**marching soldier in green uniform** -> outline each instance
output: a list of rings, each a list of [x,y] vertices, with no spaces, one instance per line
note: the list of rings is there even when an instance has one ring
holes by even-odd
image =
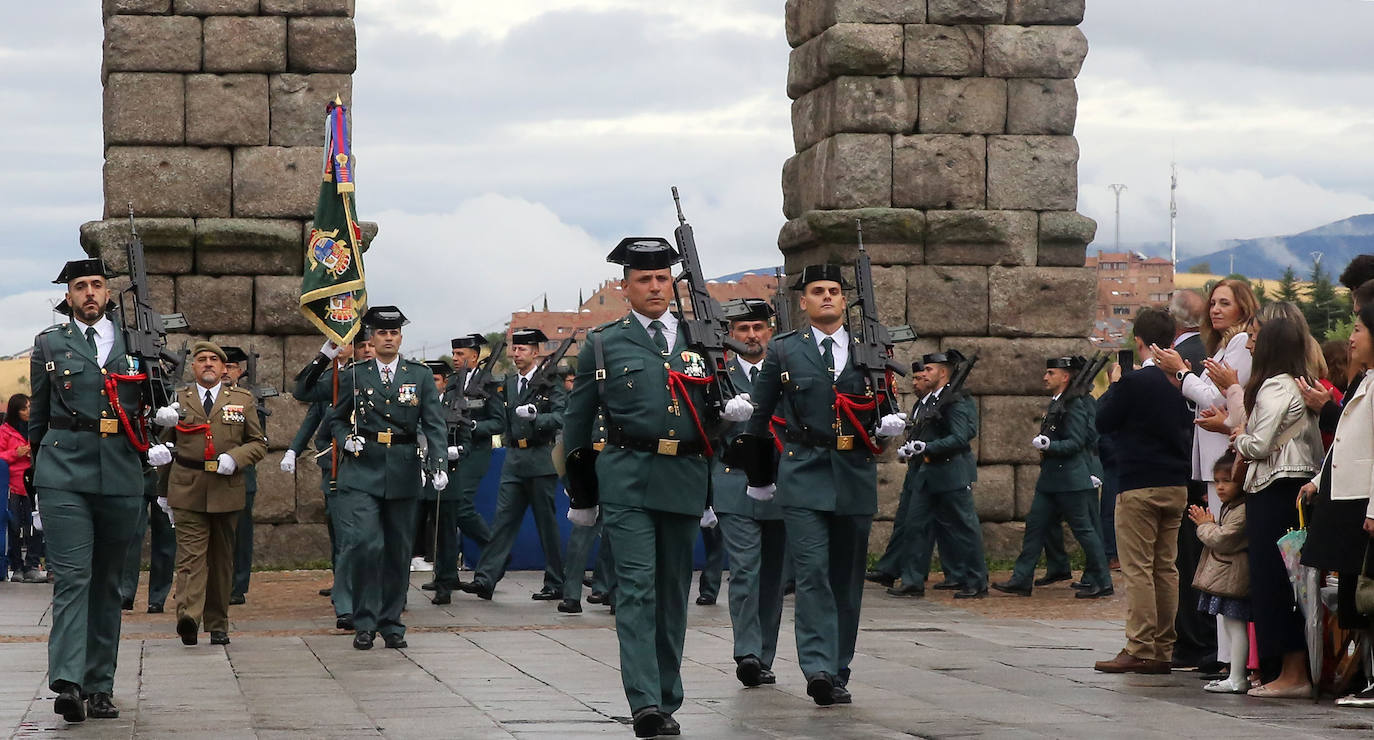
[[[144,474],[143,496],[144,502],[139,508],[137,526],[126,557],[120,590],[123,611],[132,611],[137,591],[141,564],[142,544],[145,532],[150,536],[150,558],[147,614],[163,613],[166,599],[171,590],[175,563],[175,534],[168,516],[159,503],[161,486],[164,482],[156,468],[148,467]]]
[[[700,532],[705,558],[698,582],[698,596],[695,603],[701,606],[711,606],[716,604],[722,581],[722,577],[726,559],[726,550],[722,533],[715,522],[710,525],[701,527]]]
[[[106,315],[112,308],[105,264],[99,258],[68,262],[54,282],[68,286],[63,310],[71,320],[46,329],[36,337],[29,374],[32,390],[28,438],[34,455],[34,482],[45,532],[47,564],[55,576],[48,653],[49,687],[57,693],[53,710],[69,722],[119,717],[112,698],[121,619],[120,576],[135,530],[144,486],[143,461],[133,440],[138,434],[129,425],[141,426],[145,392],[142,382],[125,379],[142,373],[139,361],[127,353],[123,331]],[[176,409],[167,407],[157,410],[156,421],[164,425],[176,422]]]
[[[958,393],[957,399],[948,399],[942,412],[935,416],[918,439],[908,441],[898,451],[898,457],[911,465],[913,491],[906,517],[907,540],[903,557],[901,576],[904,585],[925,583],[934,544],[932,533],[934,521],[945,523],[940,555],[961,587],[953,598],[961,599],[986,597],[988,578],[981,534],[981,525],[976,512],[971,486],[977,478],[977,468],[971,445],[979,427],[976,403],[963,389],[951,390],[948,384],[956,365],[965,359],[956,349],[947,350],[923,356],[923,363],[933,391],[923,404],[938,404],[943,393]]]
[[[258,486],[256,463],[246,467],[243,472],[246,502],[236,529],[234,553],[234,571],[229,603],[233,605],[245,604],[251,576],[253,545],[253,506]],[[259,402],[251,384],[257,385],[260,379],[247,377],[249,358],[244,349],[234,346],[223,346],[226,357],[224,380],[231,385],[245,388],[254,398],[256,414],[265,437],[267,426],[267,413]]]
[[[573,505],[568,518],[582,527],[595,523],[599,507],[605,535],[613,547],[617,586],[615,602],[621,674],[637,738],[681,733],[673,715],[682,705],[681,661],[693,569],[692,550],[707,502],[709,472],[708,439],[701,433],[717,421],[708,417],[705,390],[710,374],[704,358],[688,348],[679,329],[679,318],[668,311],[672,293],[672,268],[682,257],[665,239],[631,238],[623,240],[607,258],[623,267],[622,291],[632,307],[627,316],[590,331],[577,362],[578,372],[565,416],[568,481]],[[742,421],[750,414],[748,400],[735,398],[726,407],[727,420]],[[599,454],[592,450],[598,413],[604,413],[608,444]],[[736,400],[744,409],[730,411]]]
[[[603,523],[599,516],[590,526],[574,525],[570,533],[564,554],[564,574],[561,600],[557,608],[560,613],[578,614],[582,612],[581,598],[586,572],[587,561],[593,547],[600,541],[600,550],[598,554],[598,563],[610,550],[609,541],[602,537]],[[566,450],[561,439],[554,449],[554,460],[562,479],[566,476],[565,458]],[[593,449],[600,451],[605,445],[605,419],[599,416],[596,421],[597,433],[593,435]],[[571,392],[576,373],[569,368],[564,381],[566,391]],[[594,594],[605,594],[605,587],[599,592],[595,590],[597,573],[594,569],[593,581]]]
[[[503,440],[506,451],[491,539],[483,552],[472,582],[461,586],[462,590],[491,600],[496,585],[503,577],[526,510],[531,509],[545,559],[543,588],[531,597],[535,600],[562,600],[562,550],[556,512],[557,471],[552,461],[552,449],[562,425],[566,394],[559,379],[544,383],[538,348],[549,340],[540,329],[512,330],[510,354],[517,370],[500,388],[506,422]]]
[[[842,275],[838,265],[808,265],[792,288],[801,292],[800,307],[808,321],[800,330],[774,337],[754,388],[753,400],[758,404],[747,429],[756,439],[766,437],[773,414],[780,411],[785,421],[785,445],[776,473],[776,484],[748,487],[747,495],[758,500],[770,500],[776,489],[783,510],[788,546],[794,565],[796,581],[795,630],[799,663],[806,678],[808,695],[820,706],[853,701],[847,687],[857,637],[870,526],[877,509],[877,456],[881,450],[870,431],[886,439],[904,432],[906,414],[894,413],[877,418],[877,400],[867,378],[852,362],[856,342],[845,327],[846,305]]]
[[[776,501],[760,501],[746,496],[747,478],[743,471],[728,464],[722,448],[713,465],[713,507],[719,519],[719,529],[731,566],[728,601],[733,631],[736,676],[745,687],[777,683],[772,668],[776,652],[783,602],[783,575],[786,541],[782,510]],[[727,367],[737,392],[752,394],[773,334],[774,310],[768,300],[746,299],[742,307],[727,307],[731,336],[749,350],[735,354]],[[721,445],[726,448],[737,434],[745,431],[745,424],[735,424],[725,434]]]
[[[405,604],[418,501],[425,473],[434,477],[435,489],[442,492],[448,485],[446,453],[447,439],[444,418],[431,373],[421,364],[401,359],[402,326],[409,322],[395,306],[373,306],[362,319],[371,330],[375,360],[356,364],[340,375],[339,400],[329,417],[333,436],[340,445],[336,503],[341,513],[337,520],[347,579],[353,601],[354,647],[363,651],[371,648],[379,631],[387,648],[407,647],[401,613]],[[423,462],[417,455],[417,439],[422,433],[428,441],[428,454]]]
[[[415,554],[425,553],[433,559],[435,573],[440,569],[439,551],[452,558],[452,576],[456,581],[457,555],[457,522],[453,513],[457,507],[451,496],[457,490],[451,485],[444,496],[434,488],[434,481],[430,477],[421,491],[422,510],[417,519]],[[446,418],[446,431],[448,446],[446,451],[447,469],[451,481],[456,472],[456,467],[470,442],[469,435],[470,429],[466,423],[454,423]],[[448,360],[431,360],[423,363],[431,371],[442,405],[446,406],[452,395],[462,391],[451,380],[452,370]],[[445,587],[439,590],[430,602],[437,605],[451,603],[451,589],[446,585],[453,581],[445,581]],[[438,577],[422,585],[429,586],[439,583]]]
[[[1091,424],[1095,415],[1094,400],[1087,396],[1069,397],[1062,414],[1047,420],[1047,427],[1030,442],[1042,455],[1040,473],[1030,511],[1027,515],[1023,546],[1010,580],[992,585],[997,591],[1024,596],[1031,596],[1035,567],[1046,541],[1051,523],[1061,516],[1069,525],[1086,556],[1084,582],[1090,587],[1075,594],[1076,598],[1095,598],[1112,595],[1114,591],[1097,525],[1092,519],[1092,498],[1098,494],[1093,483],[1095,449],[1089,448],[1096,436]],[[1050,358],[1046,364],[1045,383],[1056,401],[1067,388],[1075,373],[1087,364],[1082,357]]]

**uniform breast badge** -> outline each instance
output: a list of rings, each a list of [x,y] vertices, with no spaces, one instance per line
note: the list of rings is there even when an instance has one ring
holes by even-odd
[[[684,365],[683,374],[689,377],[696,378],[703,378],[708,377],[707,367],[705,359],[698,353],[690,351],[685,351],[681,353],[680,358]]]
[[[398,403],[404,405],[413,406],[418,405],[417,385],[412,383],[401,384],[398,391]]]
[[[226,404],[222,409],[222,421],[229,424],[236,423],[244,423],[245,419],[243,406]]]

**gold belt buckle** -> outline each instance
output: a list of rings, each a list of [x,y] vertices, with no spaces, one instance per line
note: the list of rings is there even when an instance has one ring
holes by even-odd
[[[111,418],[103,418],[99,420],[99,429],[102,434],[114,434],[118,432],[118,420]]]
[[[605,449],[606,443],[598,441],[600,442],[595,442],[592,446],[595,451],[599,452]]]
[[[204,472],[217,472],[218,468],[218,460],[208,460],[204,462]]]
[[[387,446],[391,446],[393,433],[389,431],[378,432],[377,437],[377,441],[379,444],[383,444]]]
[[[664,439],[658,439],[657,453],[662,455],[675,456],[678,454],[678,440]]]
[[[516,441],[517,447],[520,449],[524,449],[528,448],[529,444],[529,440],[521,438]]]
[[[855,437],[852,435],[841,435],[836,437],[836,449],[840,451],[848,451],[854,449],[854,441]]]

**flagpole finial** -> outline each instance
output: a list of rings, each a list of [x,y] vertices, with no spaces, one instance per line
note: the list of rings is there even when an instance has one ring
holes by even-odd
[[[342,106],[343,104],[340,96],[337,92],[333,102],[337,106]]]

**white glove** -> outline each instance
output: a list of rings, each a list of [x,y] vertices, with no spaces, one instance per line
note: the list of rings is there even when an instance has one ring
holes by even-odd
[[[155,467],[159,467],[170,463],[173,457],[170,449],[166,443],[156,445],[150,448],[147,453],[147,459],[149,464]]]
[[[283,472],[294,473],[296,468],[296,452],[293,450],[286,450],[280,463],[280,468]]]
[[[595,525],[599,510],[599,506],[594,506],[589,508],[581,509],[570,508],[567,514],[567,518],[573,525],[584,527],[589,527]]]
[[[216,472],[221,475],[227,476],[231,475],[237,470],[237,466],[233,458],[227,453],[221,453],[217,459],[217,467]]]
[[[1036,436],[1031,442],[1034,448],[1041,451],[1047,450],[1050,444],[1049,438],[1042,434]]]
[[[741,423],[749,420],[755,411],[749,393],[741,393],[728,400],[721,415],[722,420],[733,423]]]
[[[340,348],[331,341],[326,341],[319,352],[332,360],[332,359],[336,358],[340,351]]]
[[[917,439],[916,441],[909,441],[898,448],[897,454],[899,461],[904,462],[923,453],[926,444]]]
[[[433,474],[433,485],[436,491],[441,492],[446,489],[449,482],[448,476],[446,472],[441,469]]]
[[[43,532],[43,526],[39,510],[34,510],[31,514],[31,522],[33,530],[39,532]]]
[[[1090,475],[1090,480],[1094,488],[1100,488],[1102,485],[1102,480],[1098,477],[1094,475]]]
[[[700,527],[704,529],[711,529],[718,526],[718,519],[712,507],[707,507],[703,513],[700,520]]]
[[[180,419],[179,414],[180,405],[179,402],[174,402],[168,406],[160,408],[155,412],[154,421],[158,426],[169,427],[176,425]]]
[[[884,415],[880,421],[877,433],[879,437],[889,438],[897,436],[905,432],[907,415],[903,413]]]
[[[746,495],[750,498],[759,501],[769,501],[773,499],[776,489],[776,484],[770,484],[761,487],[747,486],[746,491]]]
[[[357,453],[361,452],[364,446],[365,440],[361,437],[349,435],[343,445],[344,450],[351,453]]]
[[[455,461],[459,459],[463,452],[463,446],[449,446],[447,449],[447,461]]]
[[[174,517],[173,512],[169,504],[168,500],[165,496],[156,498],[157,504],[167,517],[170,523],[174,526]]]
[[[516,408],[515,412],[518,418],[525,420],[532,420],[537,416],[538,410],[534,404],[526,404]]]

